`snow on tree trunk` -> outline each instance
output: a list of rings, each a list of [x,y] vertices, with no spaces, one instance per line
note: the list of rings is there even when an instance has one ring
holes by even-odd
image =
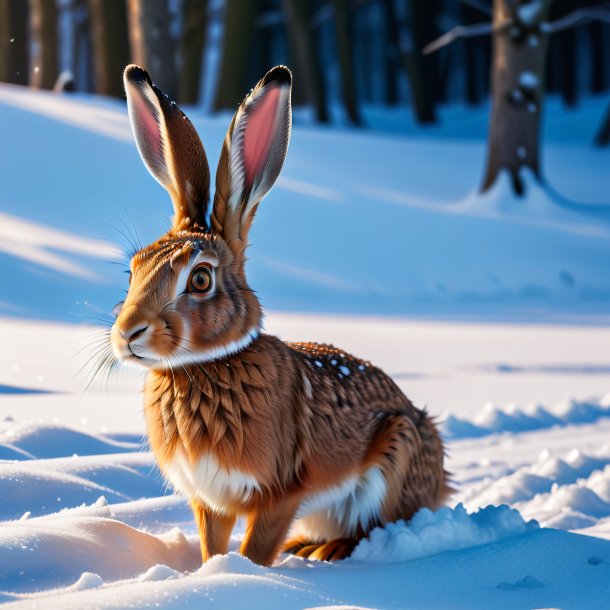
[[[536,178],[541,179],[539,152],[540,124],[544,86],[544,78],[548,35],[541,30],[541,24],[545,22],[552,0],[494,0],[493,11],[492,107],[488,139],[487,166],[482,188],[482,193],[490,189],[502,171],[508,172],[512,180],[513,188],[517,195],[523,195],[524,187],[520,175],[521,168],[528,168]],[[509,20],[511,25],[503,27]]]
[[[34,88],[53,89],[58,75],[58,35],[57,6],[55,0],[30,0],[30,9],[32,17],[31,24],[31,29],[33,41],[31,64],[31,72],[30,83]]]

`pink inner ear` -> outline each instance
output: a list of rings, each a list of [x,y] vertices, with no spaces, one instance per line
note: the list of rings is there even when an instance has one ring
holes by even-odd
[[[159,125],[154,116],[148,102],[138,93],[133,98],[135,112],[139,130],[143,131],[141,135],[147,143],[152,153],[158,155],[162,155],[162,145]]]
[[[256,177],[260,175],[268,157],[278,105],[280,93],[280,88],[275,85],[268,85],[263,94],[263,99],[258,101],[257,105],[249,116],[244,136],[244,162],[246,173],[246,184],[251,187]]]

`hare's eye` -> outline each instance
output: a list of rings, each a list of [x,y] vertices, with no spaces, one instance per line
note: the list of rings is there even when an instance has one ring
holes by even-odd
[[[199,293],[207,293],[213,288],[213,279],[212,270],[206,266],[201,266],[196,268],[195,268],[190,277],[188,285],[189,291]]]

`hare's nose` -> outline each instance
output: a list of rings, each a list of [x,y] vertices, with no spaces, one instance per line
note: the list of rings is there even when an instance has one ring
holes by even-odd
[[[128,344],[143,336],[150,327],[155,318],[154,312],[137,305],[129,305],[121,310],[115,322],[115,328],[122,338]]]
[[[127,343],[131,343],[143,335],[150,326],[148,322],[143,322],[138,325],[127,330],[119,330],[120,333]]]

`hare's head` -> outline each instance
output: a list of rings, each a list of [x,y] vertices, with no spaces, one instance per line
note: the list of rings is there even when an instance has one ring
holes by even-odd
[[[130,263],[130,287],[113,326],[111,336],[115,355],[123,360],[130,360],[152,368],[157,368],[213,360],[243,348],[258,335],[262,315],[259,303],[247,284],[244,269],[248,232],[258,205],[277,179],[286,155],[291,129],[291,73],[285,66],[270,70],[241,103],[228,129],[218,166],[213,206],[210,211],[210,173],[203,146],[191,122],[151,81],[146,71],[134,64],[126,68],[124,78],[130,120],[139,152],[150,173],[170,194],[174,208],[173,227],[156,242],[136,253]]]

